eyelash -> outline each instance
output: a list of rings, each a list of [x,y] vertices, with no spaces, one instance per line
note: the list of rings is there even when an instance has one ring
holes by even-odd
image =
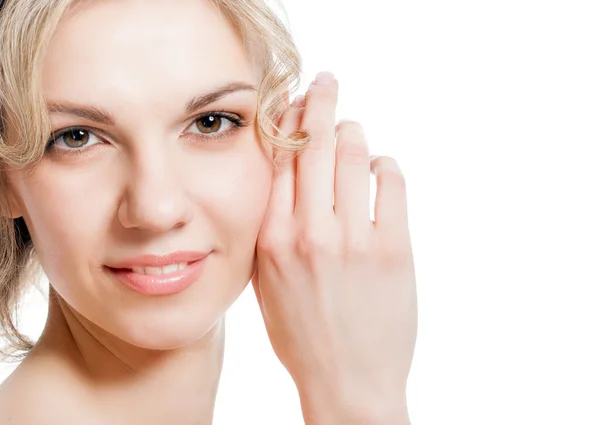
[[[204,118],[211,116],[229,120],[233,124],[227,130],[215,133],[207,133],[207,135],[203,135],[200,133],[190,133],[197,137],[210,141],[223,139],[233,134],[242,128],[248,126],[250,123],[238,115],[219,110],[204,113],[194,118],[189,126]],[[48,141],[45,149],[46,153],[55,153],[60,151],[60,155],[81,155],[93,146],[76,148],[55,148],[55,142],[68,133],[75,130],[82,130],[92,134],[101,140],[94,130],[84,126],[75,126],[56,131]],[[209,134],[217,134],[214,136],[208,135]]]

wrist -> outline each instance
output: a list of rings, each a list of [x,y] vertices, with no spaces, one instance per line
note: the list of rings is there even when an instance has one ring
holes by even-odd
[[[405,392],[390,399],[370,399],[364,396],[349,397],[338,391],[332,391],[327,394],[323,394],[323,387],[299,390],[300,401],[305,424],[310,425],[411,425],[408,413]]]

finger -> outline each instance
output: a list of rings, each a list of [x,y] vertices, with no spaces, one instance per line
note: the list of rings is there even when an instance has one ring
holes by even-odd
[[[282,160],[274,171],[268,209],[265,215],[265,220],[275,220],[282,217],[291,217],[293,213],[296,197],[295,192],[296,160],[292,153],[283,152]],[[299,96],[286,111],[281,118],[279,127],[282,133],[287,136],[299,128],[302,118],[304,110],[302,106],[303,96]]]
[[[372,223],[370,219],[370,163],[369,150],[364,130],[359,123],[352,121],[345,121],[337,125],[336,163],[335,168],[335,216],[341,218],[346,227],[346,232],[365,234],[367,230],[372,229]]]
[[[375,221],[374,225],[376,230],[385,238],[393,243],[398,243],[402,245],[409,241],[407,211],[405,179],[395,159],[385,156],[378,156],[371,159],[371,171],[375,174],[377,187],[375,203]]]
[[[263,306],[262,296],[260,287],[259,282],[259,271],[257,266],[258,262],[256,259],[255,264],[255,271],[251,279],[251,281],[253,288],[261,313],[262,314],[264,315]]]
[[[291,104],[291,106],[300,107],[305,107],[305,95],[297,95]]]
[[[312,138],[309,144],[299,156],[297,162],[296,203],[295,214],[312,223],[325,223],[327,218],[333,218],[334,164],[335,136],[335,111],[338,95],[338,84],[333,75],[328,73],[320,73],[307,92],[305,100],[306,105],[301,127],[309,132]]]

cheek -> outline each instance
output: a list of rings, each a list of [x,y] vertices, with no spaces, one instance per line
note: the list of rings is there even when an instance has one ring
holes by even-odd
[[[107,228],[103,220],[108,217],[111,203],[101,198],[111,191],[102,189],[102,182],[87,172],[77,173],[77,179],[72,178],[73,172],[66,174],[41,167],[20,191],[26,215],[25,219],[33,240],[39,260],[48,276],[58,281],[57,277],[71,274],[77,271],[78,266],[87,266],[89,260],[97,250],[102,229]]]
[[[248,243],[254,244],[268,204],[272,180],[272,167],[270,162],[260,150],[248,152],[240,152],[227,158],[222,162],[213,164],[215,178],[209,179],[205,177],[204,181],[213,182],[203,188],[200,202],[213,223],[220,223],[218,231],[227,233],[229,238],[242,239]]]

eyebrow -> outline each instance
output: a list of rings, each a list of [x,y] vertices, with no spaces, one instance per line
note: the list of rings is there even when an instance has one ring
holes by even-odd
[[[102,108],[94,106],[83,106],[68,102],[49,101],[46,103],[49,113],[65,113],[81,117],[85,119],[109,126],[114,126],[116,121],[115,117],[109,112]],[[232,82],[213,91],[193,97],[188,100],[185,109],[186,114],[190,114],[197,110],[215,102],[225,96],[235,92],[244,91],[257,91],[256,87],[250,84],[242,82]]]

